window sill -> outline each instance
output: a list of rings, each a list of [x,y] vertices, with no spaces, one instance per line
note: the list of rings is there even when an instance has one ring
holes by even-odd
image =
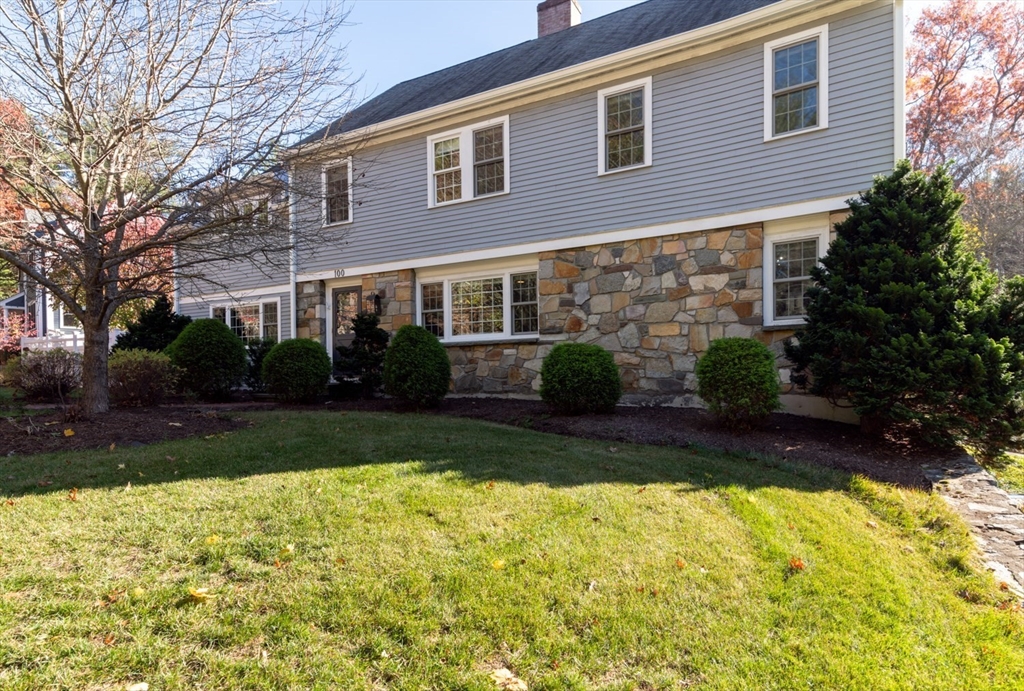
[[[511,344],[529,344],[539,342],[540,338],[536,333],[531,335],[515,336],[493,337],[474,339],[461,340],[441,339],[441,344],[446,347],[453,346],[469,346],[488,345]]]
[[[442,208],[471,202],[501,197],[509,194],[511,190],[505,190],[505,191],[484,195],[477,196],[461,199],[438,203],[428,203],[428,209]]]
[[[806,327],[806,321],[802,321],[798,322],[765,324],[760,328],[764,332],[791,331],[800,330]]]
[[[652,167],[652,163],[645,163],[626,167],[616,168],[611,170],[603,169],[599,170],[598,177],[601,177],[613,175],[630,171],[640,170],[646,168]]]
[[[777,135],[765,136],[764,142],[767,143],[775,141],[782,140],[802,135],[823,131],[828,129],[828,125],[820,125],[816,127],[803,129]]]
[[[352,224],[354,220],[350,219],[346,221],[342,221],[328,224],[324,223],[321,228],[328,229]]]

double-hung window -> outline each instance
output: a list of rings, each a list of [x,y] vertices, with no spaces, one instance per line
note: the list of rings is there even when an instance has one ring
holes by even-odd
[[[537,274],[535,270],[513,270],[486,274],[451,277],[426,278],[419,286],[419,315],[421,325],[446,342],[485,340],[536,335],[539,330],[539,320],[537,290]]]
[[[826,252],[829,239],[828,218],[808,218],[769,222],[765,224],[764,259],[764,325],[799,325],[806,320],[807,291],[814,283],[811,277],[811,271]]]
[[[322,171],[323,205],[323,219],[324,225],[336,225],[352,222],[352,198],[351,194],[352,162],[350,158],[345,160],[329,163],[323,166]]]
[[[651,113],[652,95],[652,77],[598,91],[599,175],[651,165],[652,147]]]
[[[220,306],[211,307],[211,317],[224,322],[247,345],[261,338],[276,341],[280,340],[279,300],[256,303]]]
[[[828,113],[828,29],[827,25],[765,44],[765,139],[768,140],[827,127]]]
[[[458,130],[428,137],[429,183],[428,207],[432,207],[505,193],[509,191],[509,172],[508,159],[509,137],[509,117],[505,117],[477,124]]]

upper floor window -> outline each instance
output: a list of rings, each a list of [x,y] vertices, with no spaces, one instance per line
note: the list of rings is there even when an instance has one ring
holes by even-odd
[[[828,94],[828,29],[827,25],[765,44],[765,140],[827,128]]]
[[[508,146],[509,142],[509,117],[505,117],[477,124],[459,130],[428,137],[429,175],[429,207],[505,193],[509,188]]]
[[[652,78],[644,79],[598,91],[599,175],[622,170],[643,167],[651,164],[651,147],[652,137],[651,126]]]
[[[324,201],[323,214],[325,225],[333,225],[347,223],[352,220],[351,185],[352,162],[350,158],[346,160],[327,164],[323,167],[322,174],[323,196]]]

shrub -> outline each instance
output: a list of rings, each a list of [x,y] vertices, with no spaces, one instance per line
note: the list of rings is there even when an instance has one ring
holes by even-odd
[[[540,392],[542,399],[562,414],[571,415],[586,413],[612,413],[622,393],[622,387],[619,372],[611,353],[597,345],[577,343],[563,343],[554,347],[544,359],[541,370],[542,382]]]
[[[317,342],[307,339],[288,339],[274,346],[266,356],[263,362],[262,375],[268,390],[288,402],[311,402],[324,393],[331,375],[332,367],[330,359],[323,347]]]
[[[1024,355],[1012,344],[1013,323],[1004,330],[993,328],[993,313],[1000,309],[996,296],[997,276],[971,251],[959,213],[963,201],[943,168],[929,176],[913,170],[904,160],[890,176],[876,178],[873,187],[851,203],[851,216],[835,226],[837,237],[819,266],[811,271],[815,284],[808,292],[806,327],[786,350],[795,367],[794,382],[834,401],[848,399],[870,432],[892,427],[914,433],[930,442],[948,444],[963,442],[990,451],[1024,429],[1024,418],[1019,413],[1021,395],[1024,390]]]
[[[445,348],[434,335],[422,327],[413,325],[404,325],[395,335],[385,354],[383,369],[383,380],[386,393],[416,407],[435,407],[439,405],[449,390],[451,365]]]
[[[163,352],[192,321],[191,317],[174,313],[167,297],[162,295],[154,301],[153,305],[141,312],[137,321],[129,324],[126,331],[118,336],[113,351],[139,349],[156,352]]]
[[[354,339],[350,347],[337,347],[339,358],[337,369],[342,376],[358,377],[363,396],[371,399],[383,384],[383,363],[391,334],[379,327],[380,318],[374,313],[361,313],[352,319]]]
[[[245,384],[248,389],[254,393],[261,393],[266,391],[266,385],[262,375],[262,369],[265,358],[277,343],[274,339],[253,339],[246,346],[248,363]]]
[[[150,406],[157,405],[169,394],[173,392],[178,378],[177,369],[166,354],[134,349],[117,351],[111,354],[108,365],[109,369],[109,388],[111,400],[117,405],[126,406]]]
[[[697,363],[696,372],[698,383],[697,393],[712,413],[727,426],[734,429],[748,429],[763,422],[769,414],[780,408],[780,384],[773,353],[764,345],[756,340],[744,338],[724,338],[712,341],[707,351]]]
[[[229,397],[232,389],[240,384],[247,371],[247,357],[244,343],[222,321],[214,319],[200,319],[189,324],[165,351],[174,365],[181,370],[180,385],[187,392],[191,392],[206,400],[223,400]]]
[[[50,350],[26,353],[9,361],[5,366],[3,372],[5,382],[29,399],[51,401],[61,401],[76,389],[80,388],[82,380],[82,356],[59,348]]]

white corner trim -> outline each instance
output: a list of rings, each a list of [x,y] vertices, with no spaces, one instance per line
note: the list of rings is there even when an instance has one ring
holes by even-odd
[[[778,220],[765,223],[763,235],[763,299],[762,308],[764,326],[802,325],[806,320],[802,317],[775,319],[774,314],[774,243],[816,239],[819,261],[827,251],[830,239],[830,219],[827,213]]]
[[[323,227],[333,227],[351,224],[353,220],[353,169],[352,156],[346,158],[323,162],[321,166],[321,223]],[[348,220],[328,223],[327,204],[327,170],[339,167],[346,167],[346,171],[348,191]]]
[[[906,157],[906,88],[905,23],[904,0],[895,0],[893,9],[894,35],[894,70],[893,74],[894,84],[894,166],[902,159]]]
[[[427,144],[427,174],[428,208],[448,206],[478,199],[497,197],[510,193],[510,116],[506,115],[474,123],[458,129],[430,135],[426,138]],[[474,132],[487,128],[502,124],[503,140],[504,188],[501,192],[482,195],[476,195],[474,170],[475,162]],[[460,164],[458,169],[461,173],[461,188],[462,196],[458,199],[442,202],[436,202],[434,159],[434,142],[459,138],[460,146]]]
[[[653,76],[648,76],[644,78],[602,89],[597,92],[598,134],[598,172],[599,176],[650,167],[653,161],[652,137],[652,94]],[[644,95],[643,99],[644,153],[644,162],[640,164],[607,170],[607,140],[606,136],[607,120],[607,101],[608,97],[635,90],[642,87]]]
[[[300,273],[297,278],[299,282],[338,278],[406,269],[416,269],[458,263],[502,258],[517,255],[561,250],[566,248],[602,244],[718,229],[811,214],[831,212],[848,208],[847,200],[859,195],[857,191],[846,195],[772,207],[765,207],[746,211],[662,224],[573,236],[516,245],[512,245],[448,254],[397,260],[375,264],[357,265],[316,272]]]
[[[180,301],[184,304],[192,304],[218,302],[233,302],[237,303],[255,297],[280,294],[289,294],[293,284],[280,284],[236,291],[202,294],[195,296],[183,297]]]
[[[768,142],[827,129],[829,108],[829,64],[830,60],[829,39],[829,25],[825,24],[797,33],[789,35],[764,43],[764,141]],[[813,38],[818,38],[818,126],[778,134],[774,132],[774,53],[778,49],[805,42]]]

